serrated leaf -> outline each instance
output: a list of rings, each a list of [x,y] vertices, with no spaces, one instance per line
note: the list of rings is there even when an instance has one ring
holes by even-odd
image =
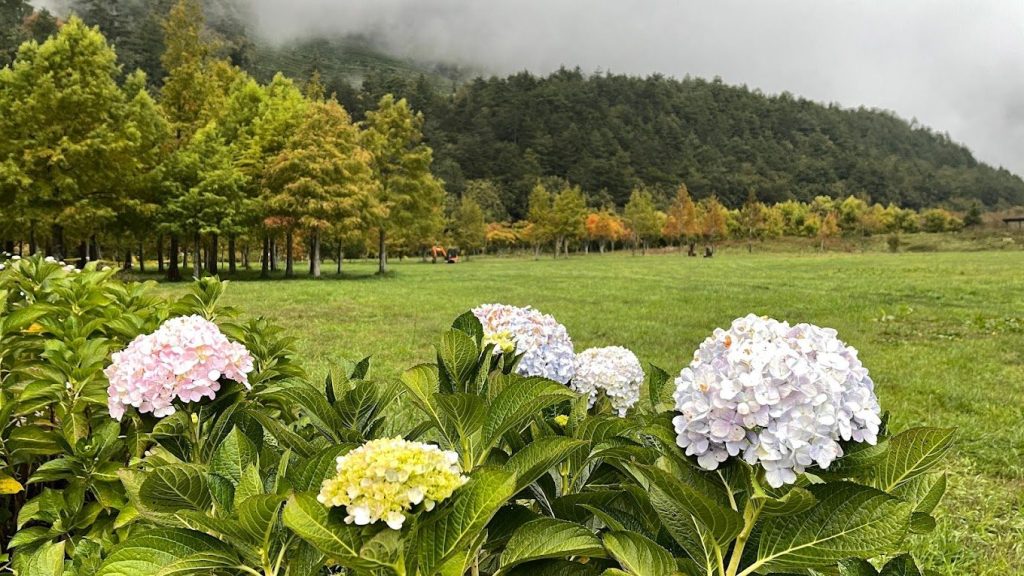
[[[559,436],[540,438],[529,444],[512,456],[505,465],[506,469],[514,472],[516,479],[516,492],[521,491],[548,470],[577,453],[585,451],[589,444],[585,441],[572,439]]]
[[[936,526],[936,520],[929,514],[921,512],[913,512],[911,517],[910,530],[912,534],[926,534],[935,530]]]
[[[598,563],[589,561],[586,563],[556,559],[532,562],[521,564],[511,569],[506,576],[597,576],[603,573],[603,568]]]
[[[870,487],[844,482],[813,486],[809,489],[818,501],[814,507],[802,513],[784,517],[772,517],[762,523],[757,549],[749,559],[748,573],[758,570],[775,571],[823,566],[848,558],[869,558],[892,551],[898,547],[908,531],[912,506],[890,495]]]
[[[497,469],[478,469],[467,484],[456,491],[447,505],[425,517],[417,527],[414,537],[417,545],[416,560],[419,572],[429,574],[467,547],[477,538],[500,507],[515,494],[515,478],[513,474]]]
[[[501,556],[501,568],[503,572],[520,563],[551,558],[566,558],[572,556],[606,557],[603,543],[589,528],[572,522],[550,518],[539,518],[524,524],[514,532]]]
[[[676,531],[682,537],[691,538],[697,535],[695,530],[690,530],[695,522],[699,522],[714,538],[720,544],[726,544],[738,535],[743,526],[743,518],[737,511],[723,507],[700,491],[681,481],[666,471],[656,467],[638,465],[633,467],[648,482],[652,503],[662,520],[663,524],[670,525],[669,532]]]
[[[482,342],[484,335],[483,327],[480,321],[472,311],[467,311],[458,317],[452,324],[452,328],[459,330],[471,336],[479,347]]]
[[[921,572],[914,559],[910,554],[902,554],[889,561],[882,569],[879,573],[879,576],[921,576]]]
[[[213,473],[230,480],[233,485],[237,486],[246,467],[257,462],[258,454],[257,448],[239,428],[235,427],[227,435],[225,439],[214,451],[210,463],[210,468]]]
[[[483,427],[487,413],[486,407],[482,398],[474,394],[464,393],[439,394],[434,395],[434,403],[442,420],[442,424],[451,437],[461,439],[455,446],[464,460],[471,465],[475,462],[475,455],[474,444],[479,443],[478,433]]]
[[[634,576],[672,576],[676,571],[676,562],[669,552],[647,537],[633,532],[613,531],[605,534],[603,538],[604,545],[609,554],[616,560],[625,571]]]
[[[902,484],[893,490],[892,494],[914,504],[914,511],[927,514],[931,514],[940,502],[946,490],[947,478],[945,473],[927,474],[920,475]]]
[[[380,567],[379,563],[360,557],[359,552],[364,543],[362,531],[359,527],[347,524],[342,520],[344,516],[341,510],[330,510],[320,503],[313,493],[294,494],[286,503],[282,516],[284,525],[342,566],[359,569],[374,569]]]
[[[285,501],[284,496],[272,495],[255,495],[241,502],[236,507],[236,515],[241,526],[257,543],[268,542],[270,534],[277,522],[280,511]]]
[[[61,541],[56,543],[50,542],[46,542],[31,552],[22,572],[24,576],[61,576],[64,570],[65,548],[65,541]]]
[[[530,378],[516,378],[494,398],[489,409],[483,435],[483,445],[484,451],[494,446],[506,432],[517,430],[524,426],[531,418],[542,410],[559,402],[576,397],[577,394],[565,386],[547,379],[534,377]]]
[[[455,386],[454,391],[472,392],[479,363],[480,350],[472,336],[461,330],[453,329],[443,334],[441,340],[436,346],[442,366]]]
[[[891,492],[903,484],[930,470],[951,447],[954,439],[955,429],[923,428],[914,428],[892,437],[884,459],[877,465],[872,478],[872,485],[887,492]]]
[[[234,568],[238,563],[238,558],[232,554],[222,551],[215,552],[203,552],[188,556],[174,561],[160,569],[154,576],[185,576],[228,575],[235,574]]]
[[[94,576],[134,576],[144,574],[159,574],[164,569],[183,559],[200,555],[207,555],[234,558],[229,546],[208,535],[185,529],[159,529],[131,537],[112,551]]]
[[[773,498],[767,497],[763,499],[761,513],[762,517],[779,516],[787,516],[805,511],[813,507],[816,502],[814,495],[808,490],[804,488],[796,486],[791,486],[781,498]]]
[[[212,497],[207,476],[203,468],[193,464],[178,464],[174,465],[161,466],[148,473],[139,490],[139,497],[145,506],[157,512],[173,512],[183,509],[190,509],[203,511],[209,508],[212,502]]]
[[[337,458],[356,447],[356,444],[342,444],[327,447],[308,459],[290,468],[288,476],[295,492],[303,492],[318,491],[324,480],[334,475],[337,468]]]

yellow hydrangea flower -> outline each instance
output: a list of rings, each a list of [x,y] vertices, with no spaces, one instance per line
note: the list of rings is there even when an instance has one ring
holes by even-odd
[[[337,459],[337,475],[324,481],[317,499],[328,507],[345,506],[348,514],[344,520],[349,524],[366,525],[384,520],[391,529],[400,530],[406,518],[405,513],[421,503],[427,512],[447,498],[467,481],[458,463],[458,454],[452,451],[442,451],[436,445],[407,441],[401,438],[371,440]]]

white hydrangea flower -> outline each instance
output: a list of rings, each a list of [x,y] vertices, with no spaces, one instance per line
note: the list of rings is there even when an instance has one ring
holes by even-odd
[[[499,344],[511,337],[515,344],[515,351],[522,356],[516,371],[523,376],[541,376],[565,384],[572,380],[575,370],[575,356],[572,342],[565,327],[550,316],[530,307],[523,308],[500,304],[485,304],[473,309],[473,313],[482,323],[486,340]],[[495,353],[502,352],[496,348]]]
[[[641,387],[645,374],[639,360],[634,353],[624,347],[613,346],[601,348],[590,348],[577,355],[575,363],[575,375],[572,381],[573,389],[583,394],[588,394],[590,407],[594,405],[599,393],[604,393],[620,417],[625,416],[626,412],[639,400]]]
[[[384,438],[370,441],[344,455],[337,458],[337,475],[324,481],[317,499],[328,507],[345,506],[348,514],[345,519],[346,524],[367,525],[383,520],[391,529],[400,530],[406,520],[405,512],[422,503],[425,510],[430,511],[439,502],[447,498],[468,480],[461,472],[457,452],[440,450],[436,445],[407,441],[401,438]]]
[[[796,482],[797,475],[813,464],[826,468],[843,453],[839,440],[876,443],[880,422],[880,409],[872,381],[853,348],[840,341],[835,330],[807,324],[791,325],[771,319],[752,315],[735,320],[728,330],[717,329],[695,352],[693,361],[676,380],[675,402],[679,415],[673,419],[679,445],[690,455],[696,455],[702,468],[713,470],[730,456],[742,455],[746,462],[763,466],[767,481],[773,488]]]

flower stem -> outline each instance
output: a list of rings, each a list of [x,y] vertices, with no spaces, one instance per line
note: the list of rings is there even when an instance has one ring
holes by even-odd
[[[737,576],[739,570],[743,552],[746,544],[755,526],[763,505],[755,503],[754,499],[748,498],[745,504],[743,513],[744,521],[744,526],[742,530],[735,540],[728,568],[725,572],[724,576]]]

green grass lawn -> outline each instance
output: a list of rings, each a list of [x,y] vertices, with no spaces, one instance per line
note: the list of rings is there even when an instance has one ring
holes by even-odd
[[[578,348],[616,344],[631,348],[643,359],[676,374],[689,361],[695,348],[713,329],[750,312],[837,328],[844,341],[857,348],[875,380],[883,407],[892,411],[895,431],[913,425],[955,426],[961,429],[955,455],[949,463],[950,486],[935,533],[912,544],[927,566],[943,574],[1024,575],[1024,251],[919,254],[751,255],[733,250],[714,259],[688,258],[675,254],[640,257],[621,255],[575,257],[569,260],[475,259],[455,265],[395,262],[390,278],[374,277],[372,263],[346,264],[346,276],[264,282],[236,281],[229,287],[227,300],[245,313],[270,317],[296,336],[307,368],[319,379],[335,359],[373,355],[376,374],[393,377],[406,367],[434,358],[431,344],[456,315],[478,304],[493,301],[536,307],[566,324]],[[159,290],[172,293],[183,288],[164,285]]]

